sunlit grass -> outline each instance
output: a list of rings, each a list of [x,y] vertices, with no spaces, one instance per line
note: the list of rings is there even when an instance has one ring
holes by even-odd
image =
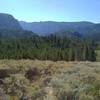
[[[100,81],[100,62],[74,62],[56,61],[58,62],[48,61],[30,60],[0,60],[0,70],[3,69],[7,70],[8,68],[9,72],[5,73],[11,75],[2,79],[1,78],[0,89],[0,95],[2,91],[3,96],[7,98],[7,100],[11,100],[14,99],[19,100],[25,93],[25,96],[29,98],[29,100],[49,100],[46,98],[51,98],[55,100],[73,100],[74,97],[74,100],[99,100],[100,86],[99,87]],[[29,71],[31,73],[26,73]],[[13,72],[11,70],[12,68]],[[29,75],[28,76],[28,77],[25,76]]]
[[[100,50],[96,50],[96,61],[98,61],[99,63],[100,59]]]

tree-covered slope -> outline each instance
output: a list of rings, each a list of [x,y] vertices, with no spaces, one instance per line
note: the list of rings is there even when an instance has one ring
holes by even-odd
[[[0,59],[32,59],[47,60],[51,60],[56,61],[60,60],[73,61],[87,61],[85,60],[91,61],[95,61],[96,59],[94,44],[91,42],[87,42],[83,40],[80,38],[61,37],[59,37],[55,35],[52,35],[48,36],[34,36],[30,38],[25,38],[9,39],[0,39]]]
[[[51,33],[58,32],[64,30],[73,30],[85,35],[92,34],[90,33],[100,32],[100,25],[98,24],[93,23],[84,21],[80,22],[57,22],[51,21],[39,22],[35,22],[29,23],[21,21],[20,24],[24,30],[25,29],[30,30],[41,35],[50,34]]]
[[[31,37],[35,35],[36,35],[36,34],[30,31],[22,30],[15,30],[3,29],[4,30],[0,30],[0,38],[4,39],[5,40],[7,38],[11,38],[9,39],[14,38],[26,38]]]
[[[19,23],[13,16],[8,14],[0,13],[0,29],[8,29],[12,30],[10,29],[17,30],[21,30],[22,29]]]
[[[0,13],[0,38],[20,38],[24,37],[22,38],[29,37],[30,37],[34,35],[34,33],[30,31],[23,30],[18,21],[18,20],[15,19],[12,15],[8,14]]]

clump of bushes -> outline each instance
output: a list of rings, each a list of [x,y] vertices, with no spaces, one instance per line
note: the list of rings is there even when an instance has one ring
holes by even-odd
[[[41,75],[40,72],[41,71],[36,68],[30,69],[32,68],[28,69],[26,73],[25,72],[25,77],[30,81],[31,81],[35,80],[33,81],[37,80],[37,77],[38,79]]]
[[[10,76],[10,70],[8,69],[0,69],[0,79],[2,79]]]
[[[90,88],[87,90],[89,95],[93,96],[95,100],[100,100],[100,81],[94,81],[94,82],[90,84]]]
[[[13,69],[0,69],[0,79],[3,79],[7,77],[10,77],[11,74],[16,74],[17,72],[17,70]]]

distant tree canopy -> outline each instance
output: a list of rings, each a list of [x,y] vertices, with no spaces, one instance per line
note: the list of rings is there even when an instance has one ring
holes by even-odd
[[[55,35],[43,36],[39,36],[35,35],[31,37],[17,38],[15,39],[11,38],[0,38],[0,59],[32,59],[47,60],[51,60],[55,61],[59,60],[72,61],[86,61],[86,60],[90,61],[94,61],[96,60],[95,49],[94,43],[89,41],[86,41],[80,38],[70,38],[66,36],[67,37],[60,37]]]
[[[52,22],[52,21],[32,23],[20,22],[13,17],[13,16],[8,14],[0,13],[0,59],[32,59],[47,60],[51,60],[55,61],[59,60],[74,61],[84,61],[88,60],[90,61],[94,61],[96,60],[95,49],[95,43],[92,41],[90,40],[94,40],[99,45],[98,50],[100,47],[100,24],[96,24],[89,22],[75,22],[71,23],[67,22]],[[46,35],[44,36],[39,36],[34,33],[33,32],[33,31],[41,35]],[[27,31],[27,30],[31,30],[32,31]],[[52,33],[51,35],[48,33]]]

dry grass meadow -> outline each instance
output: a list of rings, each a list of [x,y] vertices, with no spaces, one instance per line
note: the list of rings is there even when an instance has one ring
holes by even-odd
[[[0,60],[0,100],[100,100],[100,62],[71,62],[59,61],[55,62],[51,61],[25,60]]]

